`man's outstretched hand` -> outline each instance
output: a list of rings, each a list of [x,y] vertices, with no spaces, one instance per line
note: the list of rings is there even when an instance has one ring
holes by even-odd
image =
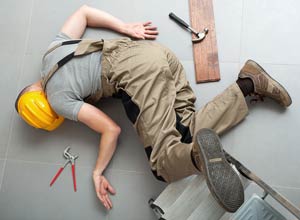
[[[112,203],[109,197],[109,193],[114,194],[116,193],[114,188],[113,188],[105,177],[96,173],[94,173],[93,176],[94,183],[97,196],[107,210],[110,210],[112,207]]]
[[[158,34],[157,27],[150,25],[152,24],[149,20],[148,22],[142,23],[126,23],[124,26],[124,34],[137,39],[149,39],[154,40]]]

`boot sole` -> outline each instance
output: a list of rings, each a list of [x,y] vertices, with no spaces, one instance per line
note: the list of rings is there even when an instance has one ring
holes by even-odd
[[[223,152],[223,149],[219,138],[215,132],[210,129],[205,128],[198,131],[196,135],[196,139],[200,152],[200,161],[204,175],[206,179],[207,184],[212,194],[217,201],[226,211],[230,212],[234,212],[243,204],[244,200],[244,191],[243,186],[240,179],[238,175],[227,161]]]
[[[288,104],[286,105],[279,103],[282,105],[286,107],[290,106],[292,104],[292,100],[289,94],[285,88],[276,80],[269,75],[264,69],[262,66],[261,66],[256,62],[252,60],[248,60],[247,63],[249,62],[253,63],[260,69],[261,69],[260,73],[261,72],[265,75],[266,75],[267,78],[275,84],[287,95],[288,99]],[[242,71],[241,73],[242,77],[244,75]],[[247,77],[249,76],[244,76]]]

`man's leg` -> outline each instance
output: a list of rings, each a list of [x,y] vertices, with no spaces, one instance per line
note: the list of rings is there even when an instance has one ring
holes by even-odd
[[[219,134],[227,130],[237,124],[244,119],[248,112],[248,108],[244,97],[253,94],[262,97],[268,97],[274,100],[284,107],[291,105],[292,101],[288,93],[282,85],[275,80],[260,66],[255,62],[249,59],[239,73],[238,80],[210,102],[198,111],[195,115],[195,123],[193,133],[194,135],[200,128],[211,128]]]
[[[176,95],[174,107],[178,117],[177,121],[190,130],[192,137],[200,128],[211,128],[220,133],[230,128],[239,122],[247,115],[248,109],[246,102],[240,87],[235,83],[233,84],[221,94],[198,111],[195,113],[194,103],[196,99],[195,95],[186,78],[185,71],[182,65],[176,57],[173,52],[166,48],[165,49],[170,69],[175,83]],[[246,81],[250,80],[250,79],[242,81],[246,85],[242,87],[246,89],[249,87]],[[244,91],[251,91],[251,86],[250,89]]]
[[[184,69],[182,65],[178,59],[172,51],[165,47],[165,51],[167,58],[170,70],[171,73],[175,82],[176,96],[174,106],[174,108],[176,112],[177,113],[181,123],[185,126],[189,126],[193,118],[192,116],[193,116],[195,112],[195,108],[194,104],[196,100],[196,97],[189,83],[186,78],[186,74]]]
[[[219,134],[227,130],[237,124],[245,118],[248,112],[248,107],[245,98],[238,85],[234,83],[227,88],[224,92],[217,96],[210,102],[208,103],[198,111],[195,114],[194,125],[192,133],[195,135],[197,131],[203,128],[210,128],[214,130]]]
[[[220,140],[214,131],[206,128],[211,128],[220,133],[239,123],[247,115],[247,106],[243,97],[252,94],[260,96],[266,96],[272,98],[284,107],[288,107],[292,101],[287,91],[276,81],[267,74],[263,68],[252,60],[246,62],[240,73],[236,84],[231,85],[228,89],[209,103],[196,114],[195,123],[195,141],[193,151],[193,157],[195,164],[204,174],[212,194],[224,209],[232,212],[236,211],[243,202],[244,198],[242,185],[239,178],[234,170],[230,166],[225,157]]]

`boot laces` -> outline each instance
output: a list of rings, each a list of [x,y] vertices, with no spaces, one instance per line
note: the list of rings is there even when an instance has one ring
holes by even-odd
[[[250,95],[251,99],[250,100],[250,104],[256,104],[258,102],[264,102],[264,100],[265,96],[254,92],[255,93],[251,93]]]

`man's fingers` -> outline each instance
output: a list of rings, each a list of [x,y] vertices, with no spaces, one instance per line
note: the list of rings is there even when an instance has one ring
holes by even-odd
[[[105,195],[100,195],[101,199],[101,201],[103,204],[107,209],[111,209],[112,207],[112,203],[109,198],[107,194]]]
[[[145,40],[145,37],[142,35],[138,35],[134,38],[139,39]]]
[[[98,196],[100,200],[107,209],[111,209],[112,207],[112,203],[109,198],[107,193],[106,189],[104,189],[104,193],[100,192],[99,191],[99,196]],[[110,187],[112,186],[108,186],[108,188]]]
[[[105,200],[104,200],[102,195],[98,192],[97,191],[97,196],[99,199],[103,204],[104,206],[105,204]]]
[[[145,30],[157,30],[157,27],[155,26],[147,26],[146,25]]]
[[[113,194],[117,193],[116,192],[114,188],[109,184],[108,187],[109,192]]]
[[[102,203],[105,207],[105,208],[109,210],[110,208],[110,204],[109,203],[105,197],[106,196],[100,195],[100,199]]]
[[[112,206],[111,203],[107,197],[107,195],[103,196],[104,203],[106,208],[109,209],[111,209]]]
[[[156,35],[152,35],[144,34],[144,37],[148,39],[156,39]]]
[[[150,25],[152,22],[150,21],[146,21],[148,22],[144,22],[143,25],[146,26]]]
[[[106,209],[109,209],[109,206],[107,202],[103,197],[104,196],[99,193],[101,192],[97,192],[97,196],[102,203],[103,205]]]
[[[158,31],[147,30],[146,29],[145,34],[152,35],[158,35]]]
[[[107,192],[103,185],[101,185],[99,194],[99,198],[103,204],[107,209],[110,209],[110,207],[109,203],[106,198],[107,194]]]
[[[115,190],[114,189],[107,180],[103,177],[104,178],[96,179],[94,178],[95,187],[96,189],[96,193],[98,198],[106,209],[109,210],[112,208],[112,203],[109,197],[108,192],[115,194]],[[143,35],[142,37],[144,37]]]
[[[105,196],[106,201],[110,207],[111,209],[112,207],[112,203],[108,195]]]

